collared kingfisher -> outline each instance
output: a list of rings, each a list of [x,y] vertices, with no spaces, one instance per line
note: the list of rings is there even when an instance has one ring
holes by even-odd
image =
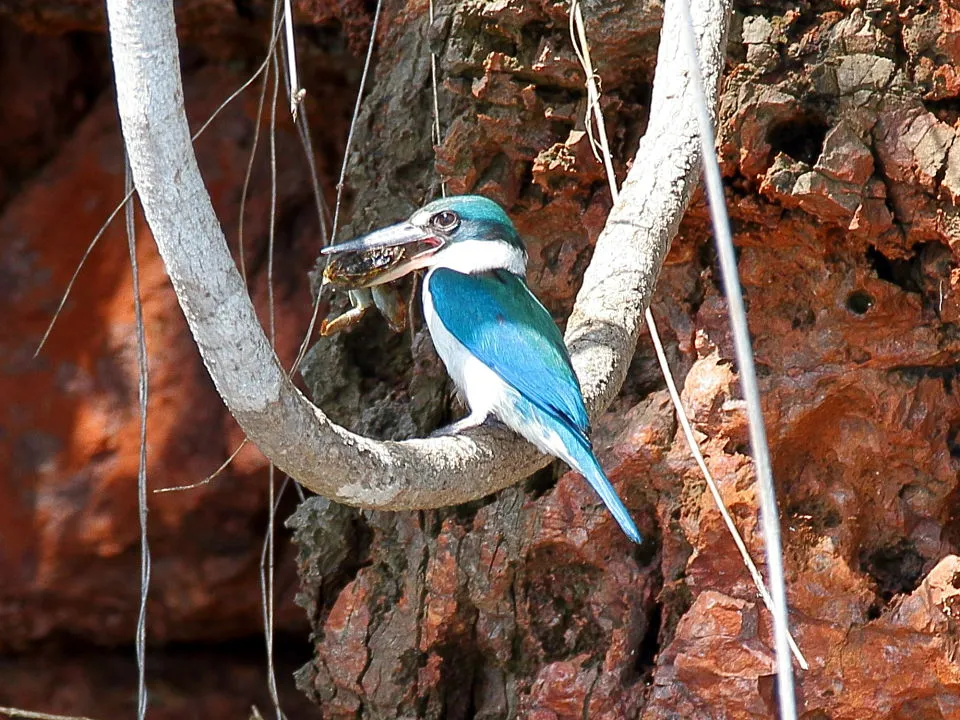
[[[580,387],[561,334],[550,315],[525,284],[527,250],[507,214],[497,203],[481,196],[465,195],[435,200],[416,212],[406,221],[373,232],[356,240],[323,249],[324,254],[359,252],[393,252],[391,257],[401,258],[376,277],[376,284],[389,282],[417,269],[426,269],[422,295],[425,320],[439,356],[471,410],[469,416],[452,427],[458,429],[480,424],[491,414],[547,454],[560,458],[586,478],[631,540],[640,543],[640,533],[595,456],[589,437],[589,422]]]

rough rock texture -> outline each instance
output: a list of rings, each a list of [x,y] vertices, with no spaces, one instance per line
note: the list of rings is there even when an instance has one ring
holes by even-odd
[[[737,13],[720,113],[720,142],[780,492],[794,628],[812,668],[798,678],[801,710],[806,718],[956,717],[960,700],[954,621],[957,471],[958,248],[956,138],[953,8],[948,4],[742,5]],[[641,347],[626,389],[596,430],[606,467],[650,541],[633,552],[577,476],[567,472],[555,484],[547,472],[468,511],[361,518],[372,538],[362,546],[369,562],[343,588],[302,597],[318,631],[315,662],[300,677],[329,717],[771,717],[775,700],[769,620],[680,437],[646,347]],[[443,71],[440,111],[444,122],[435,165],[451,192],[479,191],[507,204],[531,247],[531,283],[559,318],[567,311],[607,206],[603,178],[582,131],[583,95],[562,6],[548,3],[440,5],[430,41]],[[692,210],[669,260],[655,305],[710,465],[755,557],[761,558],[756,500],[722,294],[716,283],[702,204]],[[386,34],[355,160],[356,212],[348,232],[403,215],[430,193],[429,150],[428,77],[417,22],[399,13]],[[592,7],[587,14],[617,156],[624,158],[642,129],[657,7],[628,3],[617,14]],[[302,572],[316,572],[309,539],[300,536]],[[413,103],[425,109],[403,123],[392,108]]]
[[[960,13],[952,2],[757,2],[737,4],[720,107],[719,142],[778,481],[793,627],[812,668],[797,679],[804,719],[960,718],[957,625],[960,562],[958,353],[960,349],[960,116],[957,111]],[[297,542],[298,600],[312,629],[313,656],[296,678],[324,718],[768,718],[775,704],[770,622],[678,431],[650,346],[642,341],[624,390],[593,431],[600,457],[648,541],[632,548],[578,475],[553,467],[491,498],[462,507],[418,513],[362,513],[312,497],[288,522]],[[135,396],[128,273],[120,228],[105,235],[40,361],[29,356],[83,247],[120,192],[122,168],[96,36],[32,34],[103,27],[98,3],[0,2],[18,25],[0,24],[0,71],[23,101],[0,119],[0,297],[9,311],[0,342],[0,652],[28,675],[0,672],[0,702],[113,717],[129,708],[130,675],[94,673],[71,659],[70,637],[101,647],[131,642],[136,605]],[[440,190],[482,192],[506,204],[530,247],[530,284],[560,321],[569,309],[610,202],[581,120],[587,104],[562,2],[436,2],[436,21],[428,25],[426,2],[385,2],[374,67],[350,164],[341,238],[400,217]],[[265,514],[264,460],[250,450],[219,483],[191,493],[151,497],[155,577],[149,630],[156,644],[254,636],[259,630],[256,568]],[[733,353],[701,199],[690,211],[660,279],[654,311],[708,463],[755,558],[762,558],[757,507]],[[306,387],[333,417],[354,429],[385,438],[426,432],[461,413],[421,324],[399,337],[372,315],[356,331],[314,344],[304,371]],[[214,468],[238,438],[207,382],[141,227],[152,375],[151,476],[163,485],[194,481]],[[297,2],[305,75],[323,184],[330,191],[353,97],[373,7],[346,2]],[[644,128],[662,7],[657,1],[598,2],[583,6],[620,176]],[[216,64],[263,41],[268,5],[193,1],[178,4],[182,36],[189,44],[214,24],[209,46],[186,51],[188,106],[199,119],[241,80],[241,68]],[[307,268],[318,244],[315,213],[295,140],[286,126],[280,132],[279,345],[289,359],[308,316]],[[200,145],[201,162],[229,237],[236,238],[237,203],[252,133],[255,92]],[[237,717],[236,694],[208,696],[199,688],[253,686],[249,657],[233,663],[229,645],[209,662],[228,668],[196,684],[171,682],[203,717]],[[264,304],[268,173],[261,165],[245,224],[252,288]],[[438,54],[441,138],[431,144],[430,50]],[[47,58],[60,72],[25,78],[18,57]],[[302,612],[285,603],[277,625],[306,638]],[[279,583],[292,596],[292,547],[282,547]]]

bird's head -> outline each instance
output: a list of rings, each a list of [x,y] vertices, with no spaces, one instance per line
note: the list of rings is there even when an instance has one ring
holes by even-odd
[[[497,269],[504,269],[521,276],[525,275],[527,256],[524,245],[506,212],[494,201],[474,194],[437,199],[416,211],[408,220],[373,232],[352,241],[324,248],[322,254],[333,256],[331,265],[337,263],[338,258],[383,257],[388,259],[382,272],[372,273],[363,285],[374,285],[392,281],[416,269],[436,267],[447,267],[463,273],[474,273]]]

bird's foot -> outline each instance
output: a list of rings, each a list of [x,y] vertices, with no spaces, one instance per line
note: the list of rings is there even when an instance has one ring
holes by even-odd
[[[429,437],[438,437],[452,435],[459,433],[471,428],[476,427],[484,423],[490,415],[487,413],[472,413],[464,418],[449,425],[438,429],[431,433]]]

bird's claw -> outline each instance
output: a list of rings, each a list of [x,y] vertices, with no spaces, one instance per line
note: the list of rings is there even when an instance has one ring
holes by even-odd
[[[506,427],[500,420],[493,416],[488,414],[471,413],[471,414],[460,420],[443,427],[439,428],[431,433],[428,437],[443,437],[458,434],[470,429],[484,425],[499,427]]]

